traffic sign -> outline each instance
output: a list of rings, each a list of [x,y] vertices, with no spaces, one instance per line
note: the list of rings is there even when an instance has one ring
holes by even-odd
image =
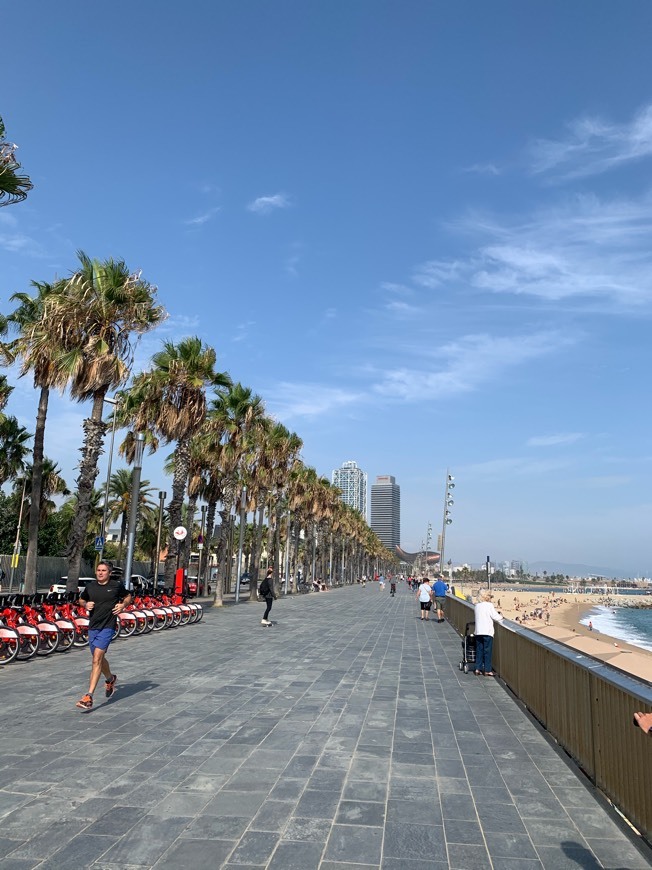
[[[94,549],[99,552],[103,550],[104,546],[104,537],[102,536],[96,536],[95,538]]]
[[[187,530],[184,526],[179,526],[174,529],[173,535],[176,540],[182,541],[186,538],[187,534]]]

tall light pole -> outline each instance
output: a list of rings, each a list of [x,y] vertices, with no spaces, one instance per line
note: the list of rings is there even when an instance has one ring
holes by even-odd
[[[454,503],[452,496],[452,491],[455,487],[454,478],[447,468],[446,477],[441,539],[440,560],[440,571],[444,574],[445,538],[446,529],[452,522],[450,507],[452,507]],[[452,567],[450,572],[452,580]]]
[[[239,536],[238,551],[236,575],[235,600],[238,604],[240,595],[240,581],[242,570],[242,559],[244,543],[244,537],[246,521],[246,513],[247,491],[246,487],[242,487],[239,523]]]
[[[27,478],[26,474],[24,474],[24,479],[20,507],[15,540],[12,556],[10,572],[9,589],[9,593],[12,592],[15,570],[18,566],[21,547],[20,534],[24,507]]]
[[[199,552],[198,563],[197,580],[198,592],[201,583],[203,591],[202,576],[204,544],[205,524],[207,507],[206,505],[202,505],[201,510],[200,540],[198,542],[198,554]]]
[[[127,552],[123,575],[123,581],[127,589],[131,589],[131,578],[135,544],[136,531],[139,508],[140,484],[145,434],[137,433],[135,437],[135,453],[133,465],[131,498],[127,542]]]
[[[115,398],[105,397],[104,402],[114,407],[111,438],[105,487],[103,513],[101,529],[101,547],[98,553],[98,560],[102,559],[106,541],[106,525],[107,519],[110,481],[117,417],[117,410],[118,400]]]
[[[427,575],[428,571],[428,556],[429,544],[431,539],[432,531],[432,524],[428,523],[427,533],[425,543],[425,570],[424,574]]]
[[[160,490],[158,494],[159,500],[159,511],[157,535],[156,554],[156,564],[153,588],[153,593],[156,594],[157,588],[160,563],[160,554],[164,508],[165,501],[167,497],[167,493]]]

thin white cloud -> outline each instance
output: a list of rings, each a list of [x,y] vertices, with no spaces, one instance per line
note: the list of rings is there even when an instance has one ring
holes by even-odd
[[[420,315],[423,313],[423,309],[417,306],[412,305],[400,300],[392,300],[385,305],[385,309],[391,313],[397,316],[407,317],[411,316]]]
[[[652,303],[652,249],[648,243],[652,233],[652,196],[647,194],[638,199],[601,200],[594,196],[573,197],[562,204],[519,219],[501,221],[484,216],[472,215],[449,227],[478,240],[465,259],[459,257],[450,261],[434,260],[417,267],[414,282],[428,288],[455,285],[501,294],[527,295],[551,301],[586,299],[604,307],[626,310]]]
[[[577,338],[569,334],[551,331],[518,336],[500,337],[488,335],[469,335],[437,348],[435,367],[428,371],[426,361],[418,368],[403,367],[386,371],[373,387],[375,393],[405,401],[416,401],[468,393],[501,376],[507,371],[532,360],[557,352],[560,348],[575,343]]]
[[[354,391],[312,383],[298,383],[282,382],[265,391],[268,407],[273,416],[283,421],[305,417],[311,418],[342,409],[357,403],[363,398],[361,394]]]
[[[501,169],[493,163],[476,163],[463,169],[464,172],[469,173],[484,175],[497,176],[501,174]]]
[[[240,342],[245,340],[250,336],[251,327],[255,325],[255,321],[247,321],[236,325],[234,333],[231,338],[232,342]]]
[[[0,249],[4,250],[10,253],[14,253],[37,258],[43,258],[45,254],[43,247],[34,239],[22,233],[0,233]]]
[[[629,123],[618,125],[599,118],[583,117],[569,124],[569,135],[563,140],[538,140],[531,146],[532,170],[535,174],[553,172],[565,178],[583,177],[599,174],[633,161],[652,156],[652,104],[642,108]]]
[[[527,458],[517,457],[489,460],[485,462],[472,464],[458,468],[458,472],[468,478],[479,477],[504,481],[506,477],[538,476],[569,467],[569,462],[565,460],[534,460]]]
[[[414,296],[414,289],[404,284],[389,282],[382,282],[380,286],[382,290],[401,296]]]
[[[588,487],[601,489],[606,488],[619,487],[631,483],[632,477],[628,475],[604,475],[602,476],[595,476],[587,478],[584,482]]]
[[[547,436],[534,436],[528,439],[527,446],[542,447],[564,445],[575,443],[584,437],[581,433],[561,433]]]
[[[274,195],[258,197],[247,205],[247,209],[255,214],[266,215],[277,209],[282,209],[290,207],[291,202],[288,196],[284,193],[279,193]]]
[[[209,221],[220,211],[220,207],[213,207],[207,211],[193,218],[185,220],[184,223],[188,226],[198,227],[203,225]]]
[[[6,212],[6,209],[2,209],[0,212],[0,225],[9,226],[13,227],[17,225],[17,220],[13,214]]]

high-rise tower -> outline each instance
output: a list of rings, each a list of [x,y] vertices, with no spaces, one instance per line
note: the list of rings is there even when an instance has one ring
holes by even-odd
[[[396,484],[394,476],[384,475],[376,477],[376,481],[371,488],[371,528],[386,548],[393,553],[396,546],[400,545],[400,487]]]
[[[355,461],[345,461],[339,469],[333,470],[332,475],[332,484],[342,491],[341,501],[359,511],[366,521],[367,515],[367,474],[360,469]]]

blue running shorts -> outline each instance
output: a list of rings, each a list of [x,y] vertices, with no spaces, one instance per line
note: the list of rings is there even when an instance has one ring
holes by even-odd
[[[89,641],[89,648],[92,655],[95,649],[107,650],[114,636],[114,629],[109,627],[110,628],[96,629],[89,629],[88,633]]]

